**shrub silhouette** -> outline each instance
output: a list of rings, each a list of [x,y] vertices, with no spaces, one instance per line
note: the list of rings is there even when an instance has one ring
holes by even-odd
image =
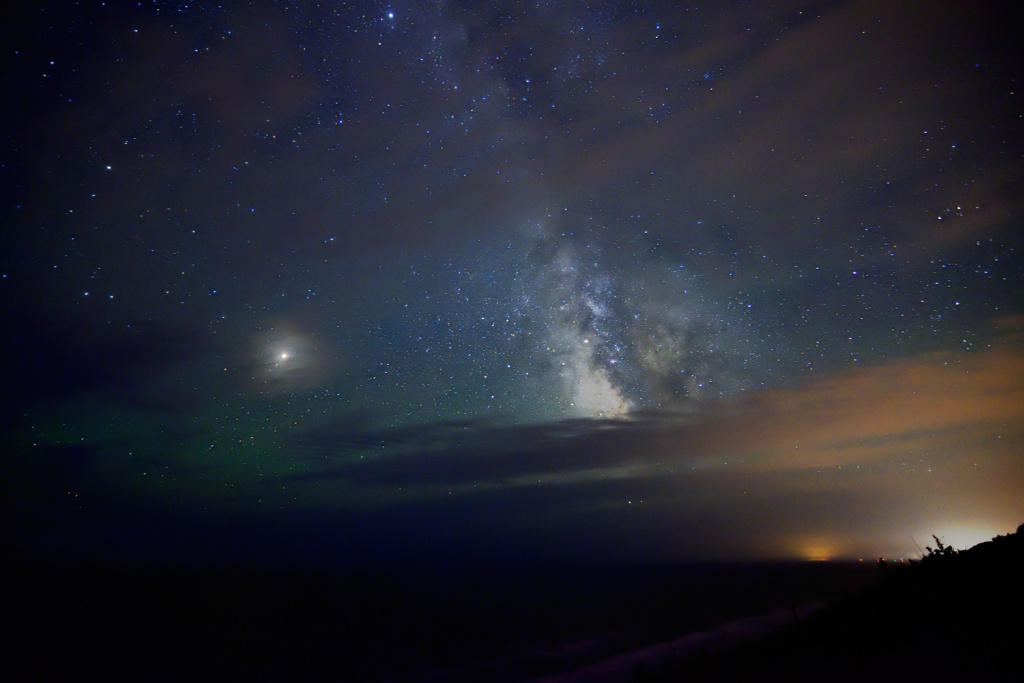
[[[912,563],[917,564],[925,562],[932,564],[939,560],[957,555],[960,551],[951,546],[945,544],[942,539],[936,535],[932,535],[936,545],[935,549],[929,546],[925,546],[926,554],[917,560],[911,560]]]

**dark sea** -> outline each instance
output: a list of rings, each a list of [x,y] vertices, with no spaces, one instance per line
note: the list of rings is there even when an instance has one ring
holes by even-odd
[[[657,657],[681,655],[674,644],[683,643],[686,656],[697,656],[736,635],[774,627],[805,615],[809,608],[868,585],[878,572],[873,563],[808,562],[637,566],[584,565],[316,571],[239,569],[134,569],[66,568],[19,572],[5,580],[10,606],[6,619],[17,634],[7,642],[13,654],[14,680],[45,679],[163,680],[506,681],[564,680],[615,679],[635,668],[657,666]]]

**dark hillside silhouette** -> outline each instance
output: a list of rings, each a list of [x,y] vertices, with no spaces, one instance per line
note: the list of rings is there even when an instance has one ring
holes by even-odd
[[[1015,533],[995,538],[968,550],[957,551],[936,538],[936,547],[909,565],[881,564],[881,578],[870,589],[847,597],[787,629],[729,652],[662,671],[654,680],[716,681],[729,680],[866,680],[905,676],[909,680],[952,680],[1019,681],[1024,673],[1024,524]]]

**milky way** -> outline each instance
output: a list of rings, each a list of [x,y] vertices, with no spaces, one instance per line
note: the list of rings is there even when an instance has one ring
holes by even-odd
[[[581,417],[610,417],[627,415],[631,409],[679,408],[707,398],[723,398],[749,386],[754,376],[744,370],[753,364],[754,354],[741,348],[743,339],[751,335],[749,317],[722,301],[707,301],[700,280],[685,273],[685,264],[667,264],[656,255],[642,253],[635,243],[609,257],[602,249],[578,246],[566,239],[548,239],[532,244],[529,250],[530,269],[523,301],[522,325],[536,355],[550,363],[569,402],[563,415]]]

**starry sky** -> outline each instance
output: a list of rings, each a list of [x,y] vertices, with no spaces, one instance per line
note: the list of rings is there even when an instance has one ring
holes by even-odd
[[[1024,518],[1024,186],[1024,111],[1019,11],[1008,4],[861,0],[698,3],[440,2],[35,4],[4,12],[1,288],[5,348],[4,507],[14,521],[2,540],[23,557],[205,562],[244,557],[273,562],[638,561],[906,556],[934,532],[961,548],[1014,529]]]

